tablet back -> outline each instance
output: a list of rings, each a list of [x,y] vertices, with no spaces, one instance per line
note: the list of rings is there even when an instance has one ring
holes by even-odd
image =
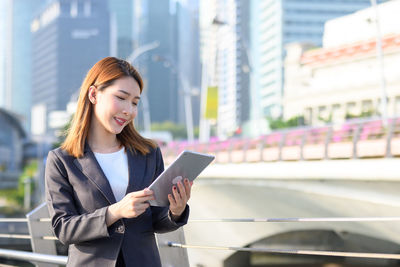
[[[156,179],[148,188],[154,191],[155,200],[150,201],[150,204],[154,206],[169,206],[168,194],[172,193],[172,186],[176,184],[181,180],[187,178],[192,181],[212,162],[215,157],[211,155],[190,151],[183,151],[172,164],[159,175]]]

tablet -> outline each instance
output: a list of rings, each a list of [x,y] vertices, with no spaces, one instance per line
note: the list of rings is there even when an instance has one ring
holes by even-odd
[[[155,206],[169,206],[168,194],[172,194],[172,186],[177,184],[177,183],[187,177],[191,182],[212,162],[215,157],[216,156],[190,151],[185,150],[176,158],[174,162],[157,177],[149,187],[154,193],[155,200],[149,201],[150,205]]]

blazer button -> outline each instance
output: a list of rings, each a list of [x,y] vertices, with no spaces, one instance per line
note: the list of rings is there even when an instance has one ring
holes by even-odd
[[[124,233],[125,231],[125,226],[123,225],[121,225],[117,227],[116,231],[119,233]]]

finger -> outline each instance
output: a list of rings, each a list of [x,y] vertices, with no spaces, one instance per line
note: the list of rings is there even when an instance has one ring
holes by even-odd
[[[153,191],[147,188],[144,188],[146,189],[140,191],[132,192],[127,195],[129,195],[133,197],[143,197],[151,195],[153,195]]]
[[[186,191],[184,186],[182,182],[178,182],[179,194],[181,198],[181,199],[185,204],[187,201]]]
[[[173,191],[172,189],[173,193],[172,191],[175,200],[177,204],[180,203],[181,199],[180,194],[179,195],[178,190],[176,186],[173,186]]]
[[[150,196],[141,197],[135,198],[135,201],[133,202],[141,203],[151,200],[152,200],[156,199],[154,197],[154,195],[150,195]]]
[[[191,190],[191,185],[190,181],[186,178],[184,181],[185,186],[185,190],[187,198],[188,199],[190,198]]]
[[[170,204],[171,207],[175,207],[177,205],[175,200],[173,196],[171,195],[173,194],[168,194],[168,197]]]

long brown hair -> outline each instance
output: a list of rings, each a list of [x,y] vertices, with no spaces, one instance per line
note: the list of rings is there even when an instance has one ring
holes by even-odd
[[[79,157],[83,156],[84,148],[88,134],[93,110],[93,106],[88,97],[89,88],[94,85],[101,91],[110,86],[113,82],[119,78],[128,76],[134,78],[138,84],[140,89],[140,93],[142,93],[143,87],[143,82],[141,77],[137,70],[130,64],[127,61],[113,57],[106,57],[98,62],[90,69],[82,83],[76,111],[74,116],[66,138],[61,147],[74,157]],[[142,137],[135,128],[132,121],[116,136],[124,147],[133,151],[138,151],[144,155],[150,152],[150,148],[156,148],[156,143],[149,139]]]

